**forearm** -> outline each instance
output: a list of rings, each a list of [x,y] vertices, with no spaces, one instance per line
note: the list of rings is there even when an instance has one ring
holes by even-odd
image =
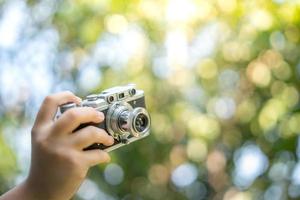
[[[26,182],[23,182],[23,183],[17,186],[6,193],[0,197],[0,200],[20,200],[18,199],[27,200],[35,200],[37,199],[32,193]]]
[[[25,181],[19,185],[18,185],[6,193],[1,196],[0,195],[0,200],[42,200],[40,199],[47,200],[57,200],[62,198],[49,197],[52,195],[48,195],[45,193],[41,193],[38,188],[35,188],[32,184],[31,185],[27,179],[26,181]]]

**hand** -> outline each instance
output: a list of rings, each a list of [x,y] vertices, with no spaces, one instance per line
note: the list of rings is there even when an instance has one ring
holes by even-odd
[[[104,115],[93,108],[87,107],[73,108],[66,111],[55,121],[53,120],[57,111],[58,106],[70,102],[74,102],[79,104],[81,100],[70,92],[62,92],[46,97],[41,107],[32,130],[32,156],[30,173],[26,181],[20,187],[16,189],[17,193],[25,193],[21,199],[27,200],[66,200],[71,198],[75,193],[86,176],[89,168],[100,163],[109,162],[110,160],[108,153],[100,150],[95,150],[83,151],[83,149],[95,143],[101,143],[108,146],[113,144],[113,138],[107,134],[104,130],[93,126],[88,126],[75,132],[73,132],[80,124],[90,122],[99,123],[104,120]]]

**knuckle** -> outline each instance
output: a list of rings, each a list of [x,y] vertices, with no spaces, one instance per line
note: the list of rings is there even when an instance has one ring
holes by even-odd
[[[70,96],[71,97],[75,95],[70,91],[68,90],[63,92],[66,96]]]
[[[77,120],[78,116],[78,111],[77,113],[76,109],[73,108],[73,109],[68,110],[67,113],[67,117],[72,121],[73,121]]]
[[[94,130],[90,132],[92,132],[92,136],[98,139],[103,139],[104,136],[105,138],[105,134],[103,130],[94,126],[93,129]]]
[[[100,139],[107,144],[111,142],[109,141],[111,141],[109,136],[106,134],[104,133],[100,136],[102,137],[98,139]]]
[[[85,116],[90,116],[90,115],[92,111],[91,109],[93,108],[87,107],[81,107],[80,110],[83,114],[84,113]]]
[[[101,128],[99,133],[101,134],[98,134],[102,137],[100,138],[104,138],[106,140],[110,140],[110,137],[107,132],[102,129]]]
[[[46,104],[51,103],[54,101],[54,96],[53,95],[49,95],[44,98],[44,102],[42,103]]]
[[[94,115],[97,113],[95,109],[95,108],[90,107],[86,107],[86,110],[89,114]]]
[[[83,108],[82,107],[81,112],[85,119],[91,121],[96,121],[94,120],[99,118],[97,114],[97,112],[94,108],[86,107],[88,108]]]
[[[91,138],[97,138],[98,137],[97,128],[93,126],[89,126],[88,128],[87,126],[87,132],[86,137]]]
[[[95,126],[89,126],[90,131],[89,129],[89,131],[93,136],[98,135],[100,129]]]

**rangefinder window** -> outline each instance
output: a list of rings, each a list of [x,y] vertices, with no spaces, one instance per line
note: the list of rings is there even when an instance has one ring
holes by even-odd
[[[125,96],[125,94],[124,93],[120,93],[119,96],[119,100],[123,99]]]

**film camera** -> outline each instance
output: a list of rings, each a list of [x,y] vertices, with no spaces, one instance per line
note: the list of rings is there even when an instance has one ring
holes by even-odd
[[[105,117],[104,121],[98,124],[83,124],[78,127],[78,129],[82,128],[89,125],[93,125],[106,130],[114,139],[114,144],[111,146],[105,146],[102,144],[93,144],[85,150],[94,149],[100,149],[104,150],[108,152],[118,148],[129,143],[143,138],[149,135],[150,125],[150,117],[146,109],[145,102],[144,91],[140,90],[137,90],[135,84],[130,84],[125,86],[119,86],[115,87],[105,90],[99,94],[93,94],[86,97],[79,106],[83,106],[92,107],[104,113]],[[69,109],[73,108],[78,106],[74,103],[68,103],[60,106],[60,112],[62,113]]]

